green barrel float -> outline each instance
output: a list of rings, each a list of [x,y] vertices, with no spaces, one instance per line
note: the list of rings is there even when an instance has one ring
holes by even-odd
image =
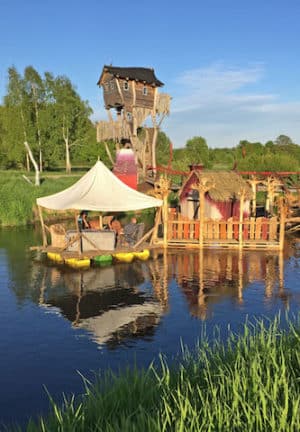
[[[113,255],[98,255],[93,258],[93,263],[97,265],[107,265],[111,264],[113,259],[112,256]]]

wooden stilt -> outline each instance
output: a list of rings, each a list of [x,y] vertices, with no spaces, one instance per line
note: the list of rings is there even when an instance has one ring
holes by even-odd
[[[47,237],[46,233],[45,228],[43,217],[42,210],[40,206],[38,206],[38,211],[41,225],[42,231],[43,247],[46,247],[47,245]]]
[[[239,248],[241,249],[243,246],[243,218],[244,204],[245,194],[245,190],[246,189],[242,188],[239,194],[240,198],[240,205],[239,224]]]
[[[279,249],[282,251],[284,247],[285,233],[285,226],[286,212],[286,208],[283,202],[283,199],[281,199],[280,202],[280,219],[279,238]]]

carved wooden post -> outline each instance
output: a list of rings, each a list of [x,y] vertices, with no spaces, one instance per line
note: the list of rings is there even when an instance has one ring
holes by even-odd
[[[252,190],[252,204],[251,213],[253,217],[256,217],[256,202],[257,184],[261,183],[260,182],[256,177],[257,176],[251,176],[253,177],[249,180],[247,181],[250,183]]]
[[[167,178],[161,177],[158,184],[160,189],[161,195],[163,202],[163,211],[162,209],[163,215],[163,245],[165,249],[168,245],[168,197],[170,181]]]
[[[281,198],[280,201],[279,209],[280,213],[280,220],[279,239],[279,249],[282,251],[284,247],[285,233],[285,226],[287,209],[284,203],[283,198]]]
[[[243,245],[243,216],[244,208],[245,192],[245,188],[241,188],[241,189],[238,195],[239,195],[240,199],[240,205],[239,224],[239,248],[242,249]]]
[[[198,212],[199,222],[199,247],[202,248],[203,246],[204,216],[205,218],[205,193],[209,191],[210,189],[214,187],[214,184],[212,184],[211,180],[207,178],[199,176],[198,173],[197,174],[199,181],[197,187],[199,195],[199,203],[200,211]]]

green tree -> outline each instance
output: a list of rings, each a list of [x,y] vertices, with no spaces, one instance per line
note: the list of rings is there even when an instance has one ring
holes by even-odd
[[[285,135],[281,134],[276,138],[275,143],[276,145],[282,147],[286,146],[290,144],[293,144],[293,142],[291,138]]]
[[[172,151],[172,146],[171,142],[169,138],[164,132],[160,131],[158,133],[156,145],[156,156],[158,165],[167,166],[171,160],[172,156],[173,158]]]
[[[185,146],[190,163],[201,163],[207,168],[209,165],[209,149],[206,141],[205,138],[204,138],[200,136],[196,136],[186,142],[186,146]]]
[[[31,106],[29,108],[31,111],[31,120],[34,126],[36,134],[35,140],[37,143],[38,151],[39,167],[40,173],[43,169],[43,156],[42,141],[41,122],[40,118],[43,107],[46,101],[45,98],[45,89],[44,84],[42,79],[36,70],[31,66],[27,66],[24,72],[24,80],[25,88],[28,98],[28,102]]]
[[[49,73],[45,74],[48,96],[48,97],[52,105],[55,122],[56,132],[64,144],[65,150],[65,156],[66,172],[71,173],[71,152],[75,146],[87,145],[88,135],[92,125],[89,117],[92,111],[87,102],[82,100],[76,91],[71,82],[67,77],[61,76],[55,78]]]

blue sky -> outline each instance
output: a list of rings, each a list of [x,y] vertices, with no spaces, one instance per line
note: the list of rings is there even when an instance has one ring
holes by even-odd
[[[165,83],[163,90],[172,96],[171,113],[161,126],[176,147],[183,147],[188,139],[196,135],[205,137],[210,147],[233,147],[242,139],[265,142],[282,134],[288,135],[300,145],[300,0],[208,0],[165,1],[161,0],[114,0],[71,0],[0,0],[0,98],[5,94],[8,67],[14,65],[20,73],[30,64],[41,73],[49,71],[56,75],[65,75],[69,77],[83,99],[88,100],[94,111],[93,120],[106,119],[101,90],[95,85],[104,65],[153,67],[158,78]]]

